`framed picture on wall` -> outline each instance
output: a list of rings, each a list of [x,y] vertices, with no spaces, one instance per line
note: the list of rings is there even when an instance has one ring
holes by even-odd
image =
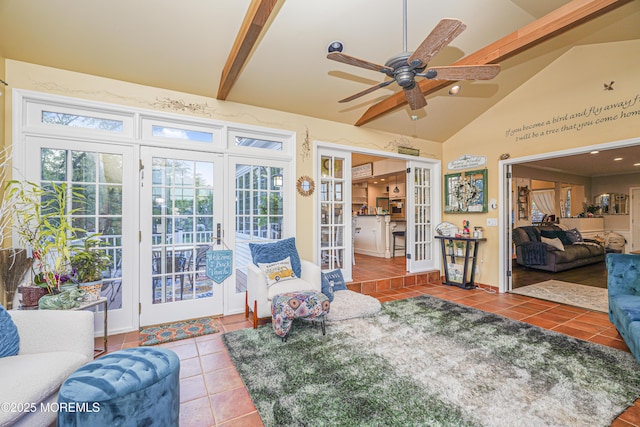
[[[444,185],[445,206],[444,213],[484,213],[488,211],[487,178],[487,169],[478,170],[449,174],[445,174]]]

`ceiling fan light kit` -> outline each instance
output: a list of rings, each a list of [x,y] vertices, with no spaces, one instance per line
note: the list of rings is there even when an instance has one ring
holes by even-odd
[[[407,0],[403,0],[403,52],[389,58],[383,66],[345,54],[340,50],[331,50],[333,43],[329,46],[327,58],[339,62],[383,73],[392,79],[387,80],[339,101],[348,102],[395,82],[402,88],[411,110],[421,109],[428,104],[416,80],[416,76],[428,79],[457,81],[462,80],[489,80],[495,77],[500,71],[500,66],[496,64],[480,65],[439,66],[427,68],[428,63],[434,56],[451,43],[451,41],[465,30],[466,26],[463,22],[457,19],[445,18],[440,21],[414,52],[407,51]],[[449,94],[453,95],[459,91],[459,87],[450,89]]]

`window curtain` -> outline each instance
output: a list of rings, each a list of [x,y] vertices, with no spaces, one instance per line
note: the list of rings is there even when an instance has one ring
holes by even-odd
[[[536,190],[531,193],[532,200],[536,206],[539,211],[546,215],[551,215],[555,214],[555,190]]]

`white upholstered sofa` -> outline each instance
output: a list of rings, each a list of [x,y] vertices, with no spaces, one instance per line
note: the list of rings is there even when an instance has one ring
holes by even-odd
[[[56,411],[40,410],[48,404],[57,402],[58,391],[64,380],[79,367],[93,360],[94,338],[94,326],[93,313],[88,311],[46,310],[13,310],[8,312],[17,328],[20,341],[18,355],[0,358],[0,401],[4,406],[0,410],[0,426],[47,426],[56,420]]]

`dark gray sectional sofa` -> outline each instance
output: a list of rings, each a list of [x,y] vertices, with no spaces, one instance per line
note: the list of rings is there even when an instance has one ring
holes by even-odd
[[[564,230],[554,225],[546,225],[544,226],[532,226],[518,227],[513,230],[513,241],[516,247],[517,264],[531,268],[554,272],[562,271],[581,266],[604,261],[605,257],[605,247],[594,240],[583,239],[578,230]]]

